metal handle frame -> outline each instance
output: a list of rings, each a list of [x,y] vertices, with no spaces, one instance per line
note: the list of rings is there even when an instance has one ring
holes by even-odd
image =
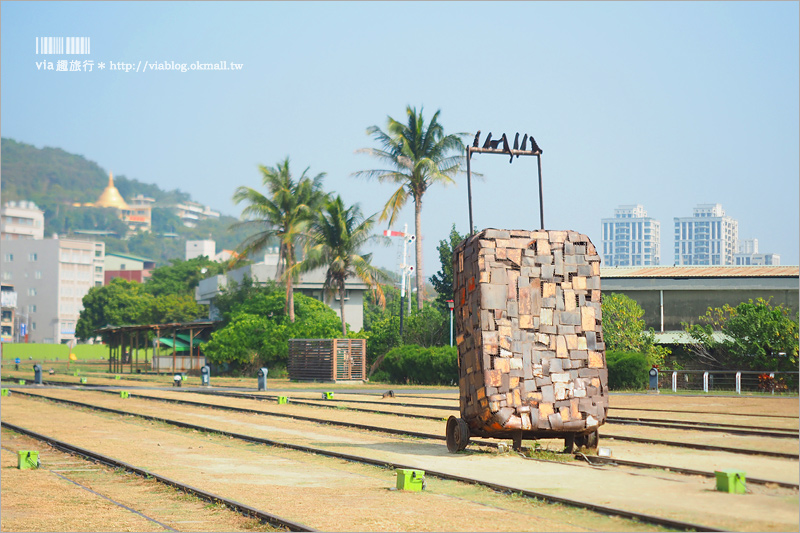
[[[467,146],[467,175],[468,195],[469,217],[469,234],[471,237],[474,233],[472,202],[471,177],[471,157],[473,153],[483,153],[498,154],[508,156],[537,156],[538,177],[540,212],[540,229],[544,230],[543,195],[541,159],[542,150],[532,151],[515,150],[505,151],[501,149],[482,148],[471,146]]]

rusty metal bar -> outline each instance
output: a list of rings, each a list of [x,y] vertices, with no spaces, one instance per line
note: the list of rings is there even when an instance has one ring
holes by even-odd
[[[544,230],[545,228],[544,222],[543,205],[543,189],[542,180],[541,159],[540,154],[537,154],[538,173],[539,185],[540,214],[540,221],[541,227],[540,229]]]
[[[467,146],[467,176],[468,194],[469,216],[469,236],[473,235],[474,231],[473,220],[472,203],[471,180],[471,171],[470,162],[472,151],[472,147]],[[401,303],[401,323],[402,321],[402,301]],[[402,336],[402,325],[400,331]]]
[[[472,204],[471,175],[471,155],[474,153],[480,153],[509,155],[513,158],[515,156],[536,156],[537,160],[539,184],[540,216],[541,229],[545,228],[544,224],[543,203],[543,193],[541,163],[541,150],[521,150],[511,149],[507,150],[499,148],[485,148],[473,146],[466,146],[467,168],[468,204],[469,210],[469,235],[474,235],[474,228]],[[535,141],[531,140],[532,144]]]
[[[504,150],[499,148],[495,149],[488,148],[472,147],[467,146],[468,153],[485,153],[498,154],[520,156],[537,156],[541,155],[542,151],[520,150],[511,149],[509,150]]]

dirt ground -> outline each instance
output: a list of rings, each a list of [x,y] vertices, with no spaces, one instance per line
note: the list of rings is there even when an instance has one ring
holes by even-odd
[[[222,506],[209,503],[179,492],[158,482],[109,468],[56,450],[26,436],[3,430],[1,463],[2,509],[0,516],[0,531],[166,531],[166,526],[176,530],[209,531],[276,531],[273,527],[243,516]],[[18,470],[16,450],[40,450],[41,469]]]
[[[599,529],[613,531],[651,531],[660,529],[634,522],[600,515],[587,511],[499,494],[484,488],[447,481],[430,479],[426,491],[417,493],[393,490],[395,479],[394,471],[294,451],[249,444],[225,437],[169,428],[135,419],[124,419],[73,410],[52,404],[17,398],[14,405],[3,404],[3,417],[13,421],[34,411],[38,414],[36,422],[26,424],[54,436],[67,438],[81,446],[93,448],[167,476],[325,531],[590,531]],[[62,530],[99,530],[82,523],[78,528],[56,528]],[[193,524],[175,529],[194,530]],[[46,453],[42,463],[50,461]]]
[[[573,465],[527,461],[515,455],[472,452],[449,454],[442,443],[385,437],[378,434],[286,420],[120,398],[109,394],[73,391],[47,391],[53,395],[128,410],[284,441],[366,456],[430,470],[438,470],[537,491],[708,525],[730,530],[769,531],[798,530],[797,491],[749,485],[750,493],[742,497],[715,492],[713,480],[665,473],[633,472],[618,468],[580,468]],[[322,480],[311,481],[308,465],[285,466],[277,475],[274,463],[260,464],[275,454],[262,446],[247,451],[252,455],[228,458],[221,449],[198,451],[198,436],[167,446],[162,445],[177,438],[175,429],[151,427],[135,419],[120,420],[112,415],[97,415],[15,396],[2,399],[3,419],[89,447],[98,442],[126,457],[124,461],[148,465],[216,488],[237,493],[260,509],[267,502],[286,512],[275,513],[322,529],[393,530],[531,530],[530,518],[500,523],[496,514],[488,517],[488,527],[474,517],[486,516],[487,511],[454,514],[461,519],[446,521],[445,503],[433,499],[442,481],[431,482],[425,496],[402,502],[402,510],[393,509],[380,519],[368,511],[388,504],[363,487],[354,487],[349,476],[324,475]],[[353,517],[331,512],[318,502],[345,496],[349,502],[357,502],[373,522],[353,522]],[[674,461],[685,462],[693,455],[701,456],[699,471],[716,469],[713,457],[697,453],[650,449],[649,462],[662,462],[663,456],[675,454]],[[630,399],[637,407],[675,405],[674,398],[644,396]],[[787,402],[761,402],[751,408],[773,412],[793,409]],[[323,417],[342,414],[363,421],[361,413],[305,407]],[[296,503],[309,491],[320,498],[314,506],[288,505],[287,494]],[[566,529],[609,530],[594,520],[572,523]],[[559,529],[559,514],[537,523],[535,529]],[[781,466],[758,467],[793,472],[796,483],[797,461],[784,461]],[[392,486],[392,473],[381,470],[380,487]],[[613,449],[617,458],[625,450],[646,448],[622,447],[615,443]],[[130,447],[129,428],[134,427],[136,447]],[[743,456],[722,454],[738,461],[750,460]],[[198,475],[196,460],[208,465]],[[330,474],[327,469],[314,469],[315,475]],[[266,409],[270,403],[248,401]],[[238,445],[230,444],[226,448],[242,451]],[[252,499],[255,494],[274,496]],[[389,499],[396,503],[398,499],[394,493]],[[504,511],[500,516],[517,516]],[[471,517],[465,525],[463,516]]]

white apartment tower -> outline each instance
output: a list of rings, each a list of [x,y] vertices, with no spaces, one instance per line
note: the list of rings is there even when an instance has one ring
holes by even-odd
[[[0,210],[0,233],[2,240],[31,239],[42,240],[44,235],[44,213],[32,202],[22,201],[18,202],[14,201],[9,201]]]
[[[699,204],[694,208],[692,217],[675,217],[675,241],[674,256],[676,265],[735,265],[734,258],[737,250],[738,232],[738,221],[726,215],[720,204]]]
[[[746,239],[738,242],[737,251],[734,257],[736,265],[740,266],[755,265],[780,265],[780,255],[771,253],[759,253],[758,244],[758,239]]]
[[[619,205],[614,212],[614,218],[602,218],[603,247],[602,252],[604,266],[644,266],[660,264],[660,222],[648,216],[643,206],[638,205]]]

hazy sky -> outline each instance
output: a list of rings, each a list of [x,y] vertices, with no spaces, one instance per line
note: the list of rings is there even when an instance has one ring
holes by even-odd
[[[662,224],[662,264],[673,264],[673,217],[689,216],[698,203],[719,203],[739,224],[740,239],[757,238],[762,252],[780,253],[783,264],[798,264],[799,131],[798,98],[798,2],[288,2],[2,2],[1,135],[39,147],[51,146],[82,155],[115,174],[189,192],[195,200],[237,217],[242,209],[230,200],[237,185],[260,186],[259,164],[273,165],[288,155],[295,171],[327,172],[326,186],[370,214],[380,210],[394,187],[351,177],[353,172],[382,166],[356,149],[375,145],[364,130],[373,124],[384,128],[387,115],[403,120],[406,105],[424,106],[426,118],[439,108],[446,132],[531,133],[542,147],[546,227],[584,232],[600,247],[602,218],[611,216],[616,205],[640,203]],[[473,185],[475,224],[480,228],[538,229],[539,221],[535,158],[508,159],[476,154],[472,169],[485,175]],[[469,230],[465,178],[460,175],[455,186],[430,189],[422,210],[427,277],[440,269],[435,248],[454,222],[461,233]],[[91,54],[72,56],[36,54],[36,37],[90,37]],[[144,63],[197,63],[243,64],[236,71],[142,71]],[[43,70],[36,64],[59,59],[92,60],[92,72]],[[377,264],[394,269],[400,256],[396,247],[375,249]],[[413,228],[413,208],[409,204],[399,222]],[[120,61],[134,66],[130,73],[109,68]]]

